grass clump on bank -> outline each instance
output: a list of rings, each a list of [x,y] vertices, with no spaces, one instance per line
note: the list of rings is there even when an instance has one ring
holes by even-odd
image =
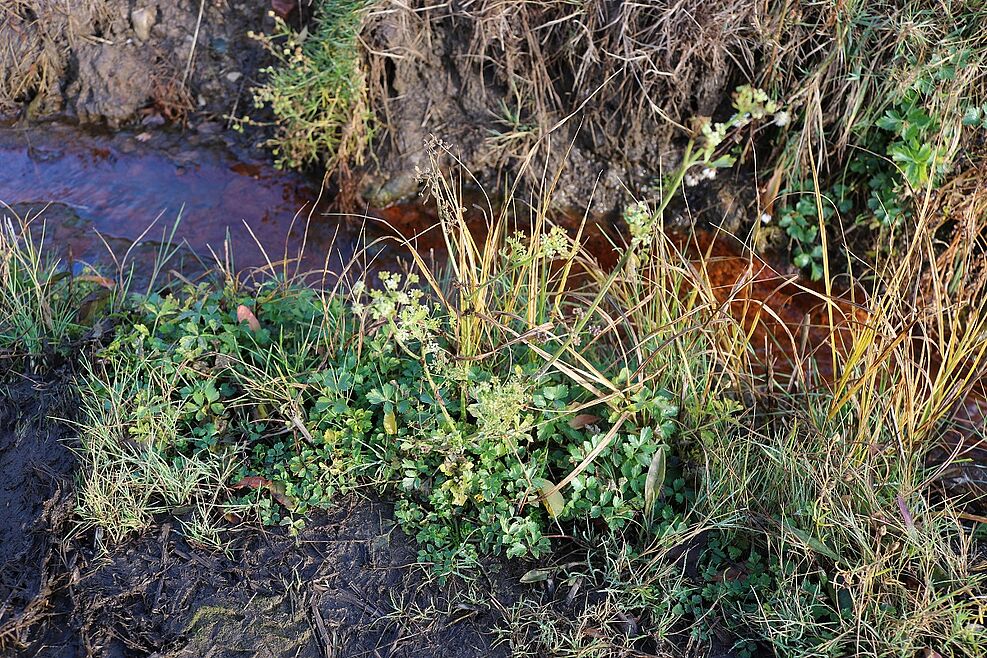
[[[427,548],[424,556],[446,570],[484,554],[545,556],[553,523],[588,516],[618,528],[633,519],[664,482],[647,483],[648,470],[674,432],[678,407],[671,393],[652,380],[606,382],[595,366],[608,341],[571,345],[566,354],[578,360],[546,369],[547,349],[565,340],[552,327],[575,313],[580,295],[551,264],[563,254],[575,255],[570,239],[557,229],[532,240],[500,235],[484,248],[486,277],[469,297],[451,280],[434,279],[432,295],[420,289],[416,275],[383,274],[379,287],[356,286],[345,296],[273,281],[251,291],[236,286],[185,288],[166,298],[154,294],[141,301],[116,339],[98,354],[85,377],[87,411],[98,418],[111,408],[114,421],[93,424],[114,428],[119,442],[146,446],[171,460],[221,454],[241,465],[231,484],[263,490],[240,498],[254,500],[262,521],[297,528],[309,509],[331,504],[338,494],[365,486],[386,487],[398,497],[398,519]],[[540,501],[538,497],[598,447],[604,449],[573,482],[573,493]],[[116,523],[83,498],[87,517],[102,526]],[[635,417],[626,427],[612,425],[617,413]],[[611,385],[605,399],[599,399],[599,382]],[[105,506],[115,514],[126,501]]]
[[[849,241],[872,259],[883,257],[891,240],[900,248],[918,219],[915,210],[924,203],[938,204],[939,189],[947,179],[967,169],[983,168],[983,150],[976,147],[987,129],[987,43],[982,26],[987,17],[983,4],[963,2],[939,3],[911,0],[907,2],[825,2],[809,5],[781,3],[770,6],[764,21],[774,37],[764,45],[769,66],[764,66],[759,82],[791,107],[791,119],[778,130],[764,201],[791,242],[793,262],[817,279],[822,277],[822,231],[830,231],[830,239]],[[814,202],[817,192],[823,196],[822,204]]]
[[[275,135],[269,142],[278,166],[296,169],[317,163],[323,164],[329,169],[347,165],[351,159],[361,163],[365,148],[373,132],[373,118],[367,104],[367,90],[359,41],[360,28],[369,0],[332,0],[318,3],[311,24],[301,33],[294,31],[279,17],[275,17],[275,28],[272,34],[252,34],[278,63],[263,70],[267,80],[252,91],[256,108],[270,107],[274,117]],[[245,116],[241,122],[252,123]]]
[[[11,362],[22,363],[26,360],[40,361],[53,354],[68,352],[70,342],[78,339],[86,329],[89,314],[107,297],[108,291],[102,285],[106,280],[90,272],[76,275],[66,270],[64,263],[53,257],[46,242],[45,226],[23,221],[11,212],[0,215],[0,356]]]

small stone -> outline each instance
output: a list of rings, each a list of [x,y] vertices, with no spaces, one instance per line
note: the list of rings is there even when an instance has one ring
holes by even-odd
[[[219,122],[211,121],[205,121],[195,125],[196,132],[202,135],[212,135],[220,133],[224,127]]]
[[[227,54],[229,46],[227,40],[221,37],[216,37],[210,41],[210,46],[213,51],[218,54],[223,55]]]
[[[229,73],[225,76],[228,81],[234,83],[238,81],[242,76],[242,72],[234,71]]]
[[[156,10],[147,8],[134,9],[131,13],[131,21],[136,35],[140,41],[145,42],[150,39],[151,30],[156,21]]]

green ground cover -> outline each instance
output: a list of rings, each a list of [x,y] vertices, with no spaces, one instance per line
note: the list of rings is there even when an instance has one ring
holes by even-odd
[[[766,93],[743,86],[720,122],[704,118],[682,133],[683,159],[661,182],[658,202],[629,204],[616,266],[603,268],[581,242],[582,232],[552,225],[551,182],[526,204],[510,197],[480,238],[468,229],[449,153],[434,141],[425,185],[438,206],[448,261],[435,267],[409,249],[407,269],[372,278],[349,275],[327,290],[268,273],[248,280],[218,270],[196,284],[178,279],[136,295],[121,281],[67,273],[22,226],[8,220],[0,234],[0,355],[12,368],[41,367],[56,354],[79,361],[81,459],[77,517],[111,544],[146,529],[162,514],[176,515],[187,538],[221,552],[240,522],[274,525],[296,534],[312,509],[331,505],[341,494],[373,490],[394,500],[400,524],[419,541],[421,561],[440,578],[470,578],[490,556],[531,561],[526,582],[554,581],[596,592],[593,602],[572,615],[528,599],[509,610],[502,633],[516,655],[609,656],[700,650],[725,637],[739,655],[828,656],[983,656],[987,594],[983,529],[975,496],[942,490],[941,440],[986,363],[982,181],[964,174],[982,162],[984,40],[978,3],[769,3]],[[745,327],[725,312],[708,272],[677,250],[662,228],[668,205],[687,181],[713,169],[746,164],[763,152],[769,227],[787,235],[793,264],[831,291],[836,268],[868,288],[866,321],[852,327],[832,381],[762,373]],[[288,167],[318,159],[338,165],[365,148],[373,122],[356,43],[365,3],[326,2],[309,32],[261,37],[283,59],[257,93],[278,119],[277,156]],[[866,233],[863,265],[840,250]]]

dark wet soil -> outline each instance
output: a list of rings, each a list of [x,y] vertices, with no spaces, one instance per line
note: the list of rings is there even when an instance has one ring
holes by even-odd
[[[67,417],[72,406],[70,389],[56,380],[44,380],[21,376],[14,383],[0,387],[0,540],[0,656],[29,641],[32,626],[52,613],[52,596],[65,584],[67,571],[62,540],[67,531],[73,505],[72,482],[75,460],[71,450],[71,432],[67,425],[50,419],[57,417]],[[25,655],[48,655],[39,650]],[[7,376],[6,365],[0,360],[0,367]]]
[[[74,461],[70,426],[57,418],[71,414],[71,399],[65,382],[24,380],[0,392],[0,465],[2,472],[0,516],[0,655],[12,657],[215,657],[428,656],[458,658],[507,655],[506,648],[493,646],[500,612],[519,598],[518,573],[478,573],[476,582],[440,585],[416,560],[417,546],[395,526],[391,506],[378,500],[350,497],[325,514],[315,516],[296,539],[251,528],[237,532],[228,554],[216,554],[190,544],[164,519],[157,529],[105,554],[91,535],[72,533]]]
[[[349,499],[323,517],[316,517],[297,539],[245,531],[228,557],[195,549],[165,523],[156,535],[143,537],[122,551],[91,562],[74,586],[75,622],[87,655],[187,657],[292,656],[440,656],[461,657],[505,655],[493,647],[489,632],[497,620],[488,602],[474,608],[452,601],[460,598],[454,588],[442,588],[415,565],[417,549],[394,525],[390,507],[373,501]],[[516,596],[495,583],[483,592],[506,598]]]
[[[142,122],[155,125],[168,121],[183,123],[193,114],[195,121],[241,114],[250,103],[249,90],[266,58],[261,47],[247,35],[251,30],[260,32],[272,29],[271,0],[200,1],[194,0],[76,0],[68,3],[45,0],[5,0],[0,6],[0,70],[5,71],[0,83],[0,113],[37,119],[68,115],[88,124],[117,126]]]

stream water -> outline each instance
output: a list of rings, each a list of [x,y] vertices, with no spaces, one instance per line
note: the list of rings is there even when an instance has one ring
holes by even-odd
[[[0,127],[0,201],[10,206],[7,213],[31,222],[36,236],[44,226],[46,242],[74,263],[113,263],[107,248],[119,257],[129,249],[138,271],[144,270],[179,218],[172,241],[183,244],[184,254],[201,260],[205,268],[230,254],[236,270],[289,262],[287,273],[312,271],[336,273],[356,255],[359,269],[393,268],[406,251],[383,238],[388,235],[421,236],[415,241],[420,252],[441,251],[441,234],[428,228],[436,223],[435,211],[422,204],[406,204],[364,213],[366,220],[328,213],[329,201],[320,197],[321,185],[299,174],[276,170],[266,163],[245,161],[215,139],[164,131],[152,133],[92,133],[56,123],[25,130]],[[690,238],[676,234],[686,248],[704,259],[710,278],[726,295],[752,264],[737,241],[698,231]],[[773,269],[763,264],[750,293],[764,300],[775,300],[779,316],[792,327],[801,326],[807,314],[818,313],[819,302],[796,288],[787,288]],[[591,221],[582,232],[588,248],[605,266],[613,260],[613,251],[604,235],[605,225]],[[760,328],[787,337],[786,327],[761,320]],[[823,331],[810,340],[814,349],[827,342]],[[754,335],[755,349],[764,349],[768,336]],[[579,219],[561,219],[562,223],[579,224]]]
[[[195,136],[165,133],[93,133],[57,123],[25,130],[0,127],[0,202],[6,206],[4,214],[30,223],[37,238],[43,226],[46,244],[74,262],[112,262],[108,248],[119,256],[136,243],[132,259],[152,259],[163,238],[174,230],[173,242],[182,244],[184,253],[212,265],[214,253],[223,259],[228,252],[238,270],[291,260],[302,254],[301,267],[321,270],[326,263],[333,272],[365,246],[386,233],[377,223],[331,216],[319,183],[299,174],[276,170],[267,163],[244,161],[214,140],[203,145]],[[374,259],[386,258],[384,249],[370,250]]]

